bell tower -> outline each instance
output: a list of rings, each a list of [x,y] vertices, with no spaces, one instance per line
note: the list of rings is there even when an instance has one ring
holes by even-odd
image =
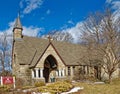
[[[18,13],[18,16],[15,22],[13,30],[13,36],[14,40],[19,39],[23,38],[22,37],[22,29],[23,31],[22,25],[20,21],[20,15]]]

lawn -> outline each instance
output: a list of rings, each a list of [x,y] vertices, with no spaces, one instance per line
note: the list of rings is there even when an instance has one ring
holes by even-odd
[[[110,84],[96,84],[92,83],[80,82],[75,82],[73,83],[74,87],[84,87],[84,89],[79,91],[80,92],[72,93],[73,94],[120,94],[120,78],[118,79],[112,80],[114,81]],[[62,91],[69,91],[67,90],[73,87],[73,86],[69,84],[71,83],[62,82],[58,82],[54,83],[50,84],[50,82],[47,86],[43,86],[43,88],[40,83],[40,87],[38,87],[35,89],[34,87],[33,91],[41,92],[44,91],[49,91],[54,92],[52,91],[56,92],[56,90],[61,92]],[[6,89],[5,91],[10,91],[5,88],[1,87],[0,89],[0,93],[1,94],[6,94],[4,93],[5,92],[1,93],[1,91],[4,91],[5,90],[2,89]],[[10,93],[8,92],[5,93],[8,94]],[[24,89],[27,87],[22,88]],[[57,93],[52,93],[55,94]],[[26,94],[28,94],[27,92]]]
[[[115,80],[110,84],[93,84],[83,83],[79,82],[81,83],[76,83],[75,86],[85,87],[84,88],[84,90],[79,94],[120,94],[120,78]]]

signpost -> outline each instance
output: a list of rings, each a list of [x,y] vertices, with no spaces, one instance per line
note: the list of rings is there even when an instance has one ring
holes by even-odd
[[[1,75],[1,85],[4,85],[13,84],[14,89],[15,87],[15,77],[9,76],[2,77]]]

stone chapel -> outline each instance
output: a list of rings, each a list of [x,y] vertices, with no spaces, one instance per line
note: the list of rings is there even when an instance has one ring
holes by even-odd
[[[84,74],[91,75],[96,76],[94,77],[100,78],[101,73],[99,68],[96,66],[90,67],[82,62],[81,59],[84,58],[83,53],[86,53],[85,47],[77,44],[68,43],[66,42],[62,42],[49,39],[51,38],[45,39],[33,37],[24,36],[22,33],[23,28],[20,20],[20,17],[18,16],[15,23],[13,30],[13,38],[12,57],[12,70],[13,76],[14,74],[16,78],[20,78],[23,79],[26,84],[30,84],[35,82],[36,81],[44,81],[45,83],[50,82],[50,73],[52,73],[53,72],[55,77],[55,81],[67,79],[74,79],[75,76],[78,76],[76,73],[80,67],[84,70]]]

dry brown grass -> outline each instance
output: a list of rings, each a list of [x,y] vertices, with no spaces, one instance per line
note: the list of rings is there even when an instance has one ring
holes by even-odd
[[[82,83],[76,83],[75,86],[85,87],[84,88],[84,90],[79,94],[120,94],[120,77],[119,79],[115,79],[111,84],[100,84],[102,85],[98,84],[94,84]]]

